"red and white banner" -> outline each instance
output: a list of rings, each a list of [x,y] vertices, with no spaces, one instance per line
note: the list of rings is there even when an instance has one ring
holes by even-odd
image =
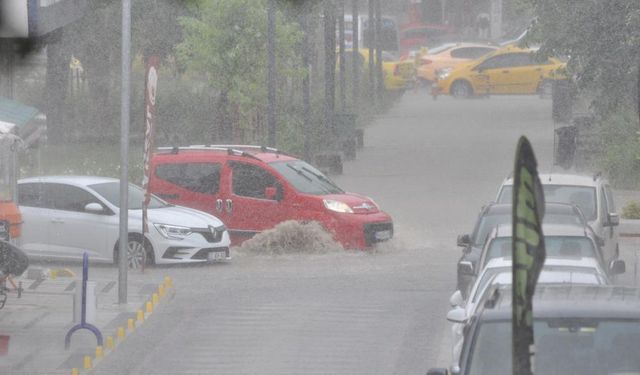
[[[150,171],[150,161],[154,146],[155,106],[156,102],[157,84],[158,76],[157,72],[160,60],[158,56],[150,56],[147,61],[145,80],[145,128],[144,151],[144,157],[143,164],[144,172],[142,184],[144,191],[143,214],[143,232],[148,234],[147,214],[147,210],[150,199],[149,185]]]

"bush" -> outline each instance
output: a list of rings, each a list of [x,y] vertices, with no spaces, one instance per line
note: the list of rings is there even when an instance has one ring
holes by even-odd
[[[246,253],[268,255],[274,255],[298,253],[325,253],[339,251],[343,249],[341,245],[334,240],[331,234],[326,231],[318,222],[311,222],[305,223],[297,221],[286,221],[277,225],[272,229],[260,233],[248,240],[244,242],[238,250]]]
[[[619,188],[625,188],[632,189],[640,185],[640,141],[638,133],[638,122],[636,114],[634,110],[621,108],[605,118],[600,123],[599,136],[601,140],[601,148],[598,159],[598,167],[605,171],[615,186]]]
[[[622,213],[622,217],[626,219],[640,219],[640,201],[631,201],[624,207],[623,208]]]

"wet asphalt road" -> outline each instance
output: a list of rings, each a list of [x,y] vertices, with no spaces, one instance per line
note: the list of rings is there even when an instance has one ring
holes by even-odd
[[[449,365],[448,328],[445,318],[449,297],[455,285],[455,263],[461,251],[455,247],[456,234],[469,232],[479,208],[495,196],[499,184],[512,168],[516,142],[520,134],[528,134],[544,171],[549,169],[553,144],[553,125],[550,115],[550,101],[532,97],[517,97],[470,100],[454,100],[444,97],[435,102],[427,94],[407,93],[388,114],[378,119],[366,132],[364,149],[359,152],[357,160],[346,163],[344,175],[334,178],[346,190],[369,195],[395,219],[396,239],[372,252],[345,252],[320,255],[297,255],[274,257],[236,255],[231,263],[192,267],[158,267],[147,271],[173,276],[177,292],[171,303],[166,303],[139,329],[100,364],[94,374],[423,374],[429,367]]]

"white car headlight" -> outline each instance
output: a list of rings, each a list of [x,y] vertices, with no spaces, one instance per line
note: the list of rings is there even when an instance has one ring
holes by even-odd
[[[324,199],[323,201],[324,205],[327,209],[335,212],[344,213],[353,213],[353,210],[346,203],[334,200],[332,200]]]
[[[166,238],[175,239],[183,239],[192,233],[191,228],[187,227],[165,224],[154,224],[155,228],[159,231],[160,234]]]
[[[449,67],[447,68],[439,69],[437,72],[437,78],[440,80],[446,79],[450,74],[453,69]]]

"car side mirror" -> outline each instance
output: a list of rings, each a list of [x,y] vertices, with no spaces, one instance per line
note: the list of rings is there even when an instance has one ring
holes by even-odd
[[[458,272],[459,274],[472,275],[474,274],[474,270],[473,263],[469,261],[460,261],[458,265]]]
[[[98,203],[94,202],[85,205],[84,210],[89,213],[100,214],[104,214],[104,210],[103,206]]]
[[[433,368],[428,370],[426,375],[448,375],[448,370],[445,368]]]
[[[617,275],[622,274],[626,272],[626,264],[624,260],[618,259],[611,261],[609,267],[609,274],[612,275]]]
[[[457,237],[457,246],[462,247],[467,247],[471,242],[470,235],[468,234],[462,234]]]
[[[449,322],[456,323],[466,323],[467,319],[467,315],[465,309],[464,309],[460,307],[455,307],[457,308],[452,309],[448,312],[446,317]]]
[[[456,290],[451,296],[449,301],[451,306],[454,307],[461,307],[464,302],[464,299],[460,290]]]
[[[608,225],[611,226],[618,226],[620,223],[620,218],[618,214],[616,213],[609,213],[608,216]]]

